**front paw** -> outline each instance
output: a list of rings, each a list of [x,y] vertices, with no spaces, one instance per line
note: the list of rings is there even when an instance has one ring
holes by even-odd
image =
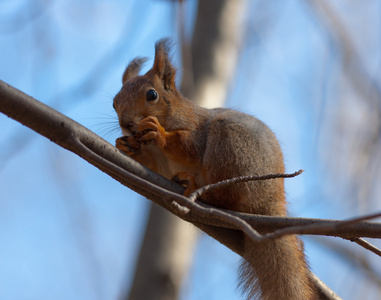
[[[166,134],[165,130],[161,125],[156,117],[150,116],[140,121],[135,124],[133,129],[142,134],[140,138],[141,142],[144,144],[148,144],[152,142],[154,142],[159,148],[163,148],[166,143]]]
[[[126,135],[128,136],[123,136],[116,139],[116,148],[128,155],[131,156],[135,154],[140,153],[141,145],[140,138],[139,140],[136,136],[130,135]]]

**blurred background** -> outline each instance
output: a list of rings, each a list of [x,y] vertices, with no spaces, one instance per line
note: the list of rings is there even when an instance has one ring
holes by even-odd
[[[173,61],[178,69],[178,86],[193,100],[208,107],[225,106],[255,115],[269,125],[279,138],[284,152],[287,172],[306,169],[301,176],[286,181],[290,216],[343,219],[380,210],[381,136],[381,2],[374,0],[290,0],[276,1],[254,0],[173,1],[147,0],[1,0],[0,5],[0,79],[69,116],[113,144],[121,134],[112,104],[113,97],[121,87],[121,76],[128,62],[138,55],[150,57],[142,72],[151,68],[155,42],[162,37],[170,37],[174,40]],[[0,127],[0,299],[149,299],[140,292],[151,289],[156,292],[156,299],[241,299],[236,276],[239,260],[237,255],[185,222],[177,220],[75,155],[59,147],[1,113]],[[344,299],[381,299],[381,259],[348,241],[325,237],[303,237],[312,271]],[[150,278],[142,281],[146,271]]]

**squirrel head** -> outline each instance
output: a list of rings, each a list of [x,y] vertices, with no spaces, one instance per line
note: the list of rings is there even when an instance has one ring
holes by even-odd
[[[175,85],[175,77],[176,71],[170,62],[169,53],[171,46],[170,39],[160,39],[155,46],[155,57],[153,67],[145,74],[139,77],[139,72],[143,63],[146,61],[146,58],[136,58],[130,62],[125,71],[122,78],[123,86],[119,92],[114,98],[113,105],[118,115],[120,125],[123,130],[129,130],[133,123],[141,120],[149,116],[155,116],[163,127],[166,127],[167,121],[171,116],[173,111],[173,107],[180,96]]]

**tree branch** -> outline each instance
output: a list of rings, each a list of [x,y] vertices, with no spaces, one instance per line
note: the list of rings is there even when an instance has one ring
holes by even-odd
[[[318,286],[320,294],[319,296],[323,299],[332,300],[341,300],[341,298],[336,294],[322,281],[317,277],[314,273],[310,272],[310,275],[314,282],[317,288]]]
[[[194,202],[182,195],[184,188],[141,165],[129,157],[121,153],[113,146],[86,128],[71,119],[5,83],[0,80],[0,111],[51,140],[57,144],[73,152],[123,184],[162,206],[181,218],[192,223],[203,223],[207,228],[222,227],[229,229],[239,229],[245,231],[244,227],[239,226],[232,221],[238,218],[249,224],[259,232],[266,233],[291,227],[286,234],[313,234],[335,236],[349,239],[359,237],[381,238],[381,224],[356,220],[350,222],[345,221],[299,218],[289,218],[253,215],[214,208],[199,201]],[[375,217],[371,216],[365,216],[366,219]],[[279,232],[275,235],[283,234]]]
[[[376,238],[381,238],[381,224],[361,221],[364,217],[350,221],[342,221],[299,218],[288,218],[252,215],[214,208],[199,201],[194,202],[181,195],[184,188],[141,165],[129,157],[121,153],[112,145],[81,125],[51,108],[3,82],[0,80],[0,111],[51,140],[57,144],[73,152],[123,184],[162,206],[181,218],[192,223],[202,223],[208,227],[223,227],[229,229],[239,229],[245,231],[244,227],[238,226],[232,220],[242,219],[260,232],[270,232],[291,227],[288,234],[314,234],[336,236],[347,238],[365,237]],[[376,217],[371,215],[364,218],[366,219]],[[186,208],[179,210],[179,205]]]
[[[361,238],[352,238],[354,239],[350,239],[350,241],[354,242],[366,249],[372,252],[381,257],[381,250],[373,245],[367,241]]]
[[[237,183],[239,183],[251,181],[257,181],[273,179],[282,178],[291,178],[299,175],[305,170],[300,170],[291,174],[282,174],[280,173],[276,174],[272,174],[257,176],[259,175],[243,176],[229,179],[218,182],[214,184],[207,185],[198,189],[192,193],[189,197],[190,201],[194,201],[208,191],[228,186]]]
[[[152,171],[120,152],[113,146],[86,128],[44,104],[5,83],[0,80],[0,111],[68,150],[75,153],[121,183],[158,204],[184,220],[190,222],[238,254],[242,256],[243,252],[243,239],[245,234],[254,239],[260,240],[279,237],[288,234],[312,234],[338,236],[348,239],[363,237],[381,238],[381,224],[362,221],[376,216],[372,215],[347,221],[277,217],[252,215],[219,209],[210,206],[199,201],[194,201],[182,195],[184,188]],[[270,179],[273,174],[264,179]],[[326,296],[330,299],[334,298]]]

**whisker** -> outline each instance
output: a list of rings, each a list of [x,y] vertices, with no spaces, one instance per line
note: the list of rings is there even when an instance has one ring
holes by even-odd
[[[101,122],[99,122],[91,126],[90,125],[90,129],[94,131],[94,132],[102,137],[107,140],[116,138],[121,134],[119,133],[117,136],[117,132],[121,132],[119,131],[121,130],[119,124],[118,119],[114,118],[109,118],[109,120]]]

